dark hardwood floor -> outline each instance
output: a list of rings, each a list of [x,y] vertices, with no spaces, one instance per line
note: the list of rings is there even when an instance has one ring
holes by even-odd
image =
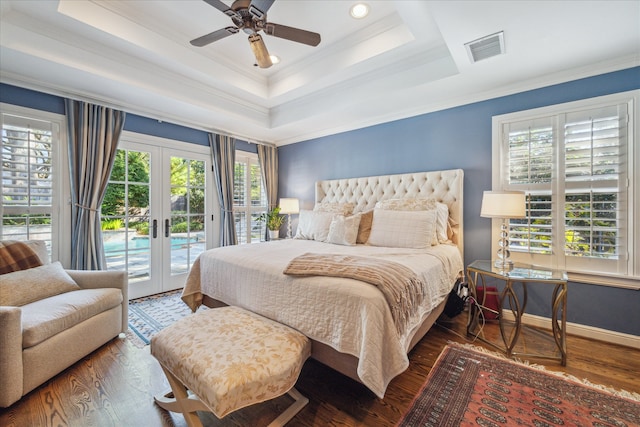
[[[187,426],[181,414],[170,414],[153,404],[153,395],[165,390],[168,386],[159,366],[149,352],[149,346],[139,350],[125,339],[117,338],[30,393],[11,407],[0,410],[0,426],[8,427],[41,426],[181,426]],[[465,342],[466,312],[449,321],[439,321],[410,354],[411,366],[389,384],[385,398],[380,400],[363,386],[312,360],[305,364],[297,385],[298,390],[310,399],[309,404],[287,425],[292,426],[393,426],[402,416],[419,390],[436,359],[448,341]],[[563,368],[558,362],[531,359],[534,363],[543,364],[550,370],[566,372],[578,378],[620,389],[640,393],[640,350],[569,336],[568,341],[568,364]],[[268,424],[284,406],[289,405],[289,398],[285,396],[276,400],[239,411],[219,421],[213,415],[202,413],[201,418],[206,426],[258,426]],[[495,324],[485,326],[485,333],[498,335],[498,328]],[[528,346],[534,346],[536,342],[530,341]]]

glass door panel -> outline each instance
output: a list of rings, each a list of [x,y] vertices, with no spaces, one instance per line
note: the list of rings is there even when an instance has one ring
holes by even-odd
[[[205,196],[205,162],[172,156],[170,160],[171,171],[170,176],[170,198],[171,202],[170,213],[171,220],[170,243],[171,275],[187,273],[197,257],[206,247],[204,206]]]
[[[168,214],[169,220],[165,222],[165,236],[167,241],[164,246],[167,250],[169,261],[165,264],[169,267],[164,269],[164,275],[168,281],[168,287],[182,287],[187,275],[197,257],[207,248],[207,218],[211,218],[206,205],[207,162],[206,157],[168,151],[165,163],[169,169],[168,196],[163,199],[168,202],[165,210]]]
[[[127,270],[130,284],[138,282],[149,281],[151,277],[151,248],[149,240],[149,219],[151,203],[150,190],[151,158],[151,152],[129,149],[118,149],[114,165],[101,209],[101,213],[104,247],[108,270]]]
[[[130,298],[136,298],[183,287],[187,275],[196,258],[207,248],[207,243],[213,240],[212,206],[207,205],[214,198],[205,196],[210,173],[207,167],[209,155],[125,141],[118,150],[102,208],[102,221],[104,241],[108,270],[128,271]]]

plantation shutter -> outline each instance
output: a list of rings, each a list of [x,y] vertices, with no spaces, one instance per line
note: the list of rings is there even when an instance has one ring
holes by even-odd
[[[52,236],[52,222],[54,199],[54,184],[53,145],[54,131],[52,123],[33,119],[4,114],[2,114],[2,142],[0,147],[2,154],[0,193],[2,200],[0,211],[2,226],[0,238],[20,240],[35,239],[45,240],[50,247]]]
[[[626,260],[626,238],[628,223],[625,207],[627,203],[627,126],[628,117],[626,103],[595,109],[565,114],[563,147],[565,196],[564,201],[565,255],[569,257],[583,257],[616,260],[621,259]]]
[[[506,181],[502,184],[506,189],[513,190],[525,191],[527,195],[526,202],[526,217],[522,219],[510,219],[510,250],[534,254],[552,254],[553,223],[551,189],[554,165],[555,123],[553,117],[544,117],[534,120],[528,120],[506,124],[503,133],[505,140],[507,161],[502,163],[506,170]]]
[[[553,265],[563,268],[626,274],[628,220],[626,211],[628,184],[627,172],[628,120],[627,103],[619,104],[502,124],[501,189],[525,191],[527,197],[526,218],[510,220],[510,251],[527,255],[523,260],[540,263],[538,256],[558,256],[562,259],[554,259]]]
[[[247,172],[248,164],[244,159],[240,159],[236,156],[234,179],[234,219],[236,227],[237,240],[239,244],[247,242],[247,207],[246,202],[248,190],[247,185],[247,180],[246,176]]]
[[[266,224],[258,220],[260,214],[268,211],[268,204],[262,181],[262,177],[261,168],[257,156],[252,153],[240,151],[236,151],[236,159],[234,177],[234,217],[238,244],[259,242],[266,232]]]

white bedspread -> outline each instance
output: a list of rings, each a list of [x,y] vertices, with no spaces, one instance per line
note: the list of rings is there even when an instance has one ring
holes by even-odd
[[[408,347],[417,327],[421,322],[448,294],[463,265],[458,249],[452,245],[440,245],[425,249],[384,248],[363,245],[343,246],[307,240],[288,239],[277,241],[212,249],[200,255],[193,267],[183,292],[183,300],[195,311],[205,295],[231,305],[239,306],[294,328],[310,338],[330,346],[340,352],[351,354],[359,359],[357,372],[361,382],[382,399],[389,382],[408,367]],[[428,285],[428,292],[417,314],[403,334],[398,335],[386,300],[375,286],[351,279],[327,277],[292,277],[281,273],[291,260],[304,252],[377,256],[400,263],[414,270]]]

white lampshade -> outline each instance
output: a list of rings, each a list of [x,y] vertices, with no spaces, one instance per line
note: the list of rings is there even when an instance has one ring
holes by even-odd
[[[295,214],[299,213],[299,200],[296,198],[281,198],[279,205],[281,214]]]
[[[526,206],[525,193],[518,191],[484,191],[483,196],[480,217],[497,218],[523,218],[526,214]]]

